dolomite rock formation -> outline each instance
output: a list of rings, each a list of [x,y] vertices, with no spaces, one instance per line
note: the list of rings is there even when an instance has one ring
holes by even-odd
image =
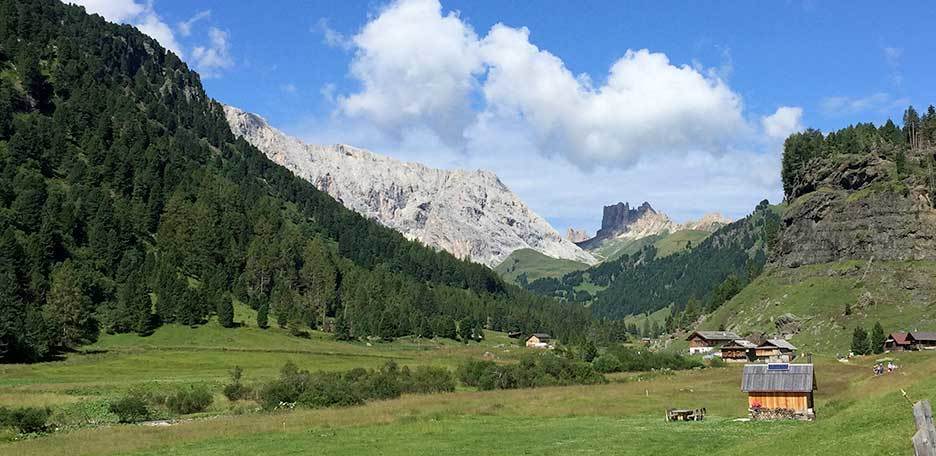
[[[730,224],[731,220],[717,213],[704,215],[699,221],[692,221],[682,224],[675,223],[666,214],[654,210],[649,203],[645,202],[636,208],[630,208],[629,203],[620,202],[616,204],[604,207],[603,212],[602,225],[594,237],[577,243],[581,248],[592,249],[599,247],[603,242],[613,239],[623,239],[634,240],[650,236],[690,229],[712,232],[723,226]]]
[[[529,248],[555,258],[567,259],[593,264],[597,261],[592,255],[565,239],[503,184],[494,173],[488,171],[444,170],[400,161],[347,145],[322,145],[306,144],[272,127],[262,117],[225,105],[225,115],[234,134],[245,139],[277,163],[289,169],[349,208],[377,221],[425,244],[492,267],[498,264],[516,249]]]

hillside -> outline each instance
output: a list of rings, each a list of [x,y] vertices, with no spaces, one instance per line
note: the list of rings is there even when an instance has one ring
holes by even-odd
[[[691,249],[664,255],[659,254],[660,250],[674,250],[704,236],[696,231],[676,235],[686,238],[667,241],[668,237],[657,238],[654,243],[644,245],[638,252],[580,271],[572,272],[560,278],[545,278],[528,283],[527,290],[572,301],[589,302],[593,313],[597,316],[618,319],[631,315],[651,313],[670,306],[675,316],[691,306],[689,319],[675,318],[666,329],[673,330],[676,326],[690,324],[693,317],[715,308],[760,273],[767,259],[766,251],[779,226],[779,208],[763,201],[750,216],[720,228],[700,241],[693,243]]]
[[[868,329],[879,321],[886,331],[936,330],[933,304],[936,300],[936,260],[936,211],[932,205],[936,181],[936,111],[931,107],[921,119],[910,107],[903,130],[889,121],[883,125],[859,124],[826,134],[811,130],[793,135],[785,142],[783,180],[789,206],[783,215],[780,232],[765,272],[701,324],[705,328],[724,327],[744,334],[752,332],[786,336],[811,351],[848,353],[852,332],[858,326]]]
[[[528,282],[544,277],[560,277],[567,273],[588,268],[589,264],[568,260],[553,258],[531,249],[520,249],[512,253],[494,269],[505,281],[522,285]]]
[[[4,361],[41,359],[95,341],[101,332],[148,334],[163,324],[200,325],[215,315],[225,326],[234,326],[232,302],[239,299],[258,311],[258,323],[286,327],[297,336],[312,328],[332,327],[340,338],[449,334],[457,326],[478,333],[482,325],[530,331],[546,330],[561,337],[582,333],[588,324],[588,311],[533,296],[506,285],[490,269],[409,241],[398,233],[354,213],[231,133],[221,105],[204,94],[199,75],[152,39],[129,26],[114,25],[77,7],[50,0],[1,0],[0,9],[0,283],[0,356]]]
[[[270,126],[262,117],[225,105],[226,118],[236,136],[242,137],[263,152],[273,161],[284,166],[330,195],[347,207],[400,232],[410,239],[492,267],[499,264],[512,252],[522,249],[532,249],[548,257],[592,264],[596,262],[594,257],[560,235],[550,224],[533,211],[492,172],[436,169],[421,164],[403,162],[365,150],[345,145],[323,146],[304,143]]]
[[[724,328],[746,334],[756,332],[768,335],[777,335],[791,338],[794,344],[806,350],[823,353],[848,353],[854,328],[860,326],[869,331],[875,322],[880,322],[886,331],[936,331],[936,283],[936,261],[867,261],[849,260],[834,263],[810,265],[797,268],[771,268],[742,290],[732,299],[704,320],[700,328],[708,329]]]

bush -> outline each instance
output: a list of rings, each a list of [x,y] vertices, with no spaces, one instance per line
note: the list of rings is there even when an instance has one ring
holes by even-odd
[[[634,349],[622,346],[618,346],[609,350],[609,354],[613,355],[620,361],[621,365],[620,371],[631,372],[648,371],[657,369],[683,370],[692,369],[698,367],[703,367],[703,363],[698,359],[674,353],[665,353],[653,352],[645,349],[640,351]]]
[[[197,387],[192,387],[180,389],[168,397],[166,403],[167,407],[175,413],[183,415],[205,411],[213,401],[212,393],[206,388],[201,386]]]
[[[606,379],[589,364],[572,360],[549,353],[525,355],[517,365],[507,365],[501,366],[489,361],[469,361],[462,365],[458,371],[459,379],[467,386],[477,387],[482,390],[542,387],[543,386],[605,383]]]
[[[116,415],[120,423],[133,423],[148,420],[150,417],[150,411],[145,400],[142,396],[134,394],[129,394],[110,403],[109,408],[110,412]]]
[[[592,362],[592,366],[597,372],[604,373],[611,373],[620,372],[622,369],[622,365],[619,359],[615,356],[611,354],[605,354],[598,357]]]
[[[241,382],[243,371],[239,366],[235,366],[231,373],[232,383],[224,386],[222,391],[226,398],[232,402],[248,398],[252,393],[252,389]]]
[[[451,372],[447,369],[434,367],[420,366],[415,369],[412,374],[408,374],[408,371],[405,367],[401,370],[407,374],[403,374],[403,383],[402,387],[404,392],[408,393],[425,394],[447,392],[453,392],[455,389],[455,381]]]
[[[24,407],[13,409],[9,409],[0,407],[0,426],[11,427],[24,434],[45,432],[47,424],[51,412],[49,408],[29,407]]]

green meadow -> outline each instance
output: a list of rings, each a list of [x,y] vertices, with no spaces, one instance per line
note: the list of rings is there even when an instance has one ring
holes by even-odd
[[[739,390],[741,367],[733,366],[688,371],[612,374],[607,385],[558,387],[480,392],[461,386],[454,393],[414,395],[354,407],[262,412],[251,401],[231,403],[219,393],[233,365],[243,367],[246,383],[271,379],[288,359],[308,370],[342,370],[354,367],[377,367],[390,359],[407,366],[430,365],[454,368],[465,360],[485,357],[512,363],[526,350],[500,333],[490,333],[484,342],[466,345],[449,341],[403,339],[388,343],[336,342],[320,332],[301,339],[276,328],[261,330],[250,325],[227,331],[211,323],[199,328],[166,326],[147,338],[128,335],[106,335],[94,345],[63,360],[29,365],[4,365],[0,371],[0,405],[44,405],[63,410],[79,409],[81,404],[97,404],[137,384],[207,384],[217,393],[209,410],[163,426],[105,423],[75,427],[25,439],[1,434],[0,454],[35,455],[234,455],[242,454],[415,455],[539,454],[638,455],[649,454],[786,455],[795,444],[797,454],[907,454],[914,427],[910,407],[899,391],[904,388],[913,399],[936,398],[936,352],[898,355],[900,371],[878,378],[869,373],[874,357],[842,363],[824,355],[817,357],[817,422],[744,422],[746,398]],[[664,423],[663,410],[669,407],[707,408],[709,414],[704,422]],[[244,321],[249,321],[247,309],[238,309]]]

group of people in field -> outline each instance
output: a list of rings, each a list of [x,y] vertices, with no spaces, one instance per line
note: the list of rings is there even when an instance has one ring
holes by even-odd
[[[875,364],[873,368],[874,375],[878,376],[882,375],[886,373],[892,373],[899,367],[892,362],[893,361],[888,361],[886,365],[880,362]]]

